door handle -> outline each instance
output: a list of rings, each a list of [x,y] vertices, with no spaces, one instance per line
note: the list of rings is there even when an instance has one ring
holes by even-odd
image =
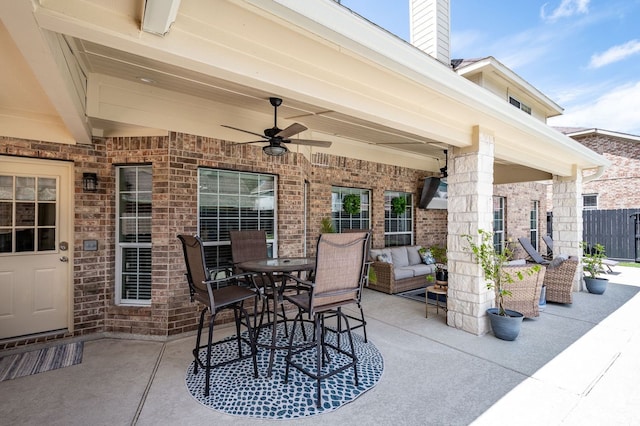
[[[65,263],[69,261],[67,260],[69,260],[67,256],[63,256],[58,259],[62,262],[66,262]]]

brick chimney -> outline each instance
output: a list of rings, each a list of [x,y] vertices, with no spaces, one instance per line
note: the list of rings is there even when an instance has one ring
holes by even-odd
[[[410,0],[410,43],[438,60],[450,68],[450,0]]]

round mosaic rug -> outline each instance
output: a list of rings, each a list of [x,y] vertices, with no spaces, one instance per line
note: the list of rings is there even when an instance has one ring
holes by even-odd
[[[259,347],[257,358],[259,377],[254,379],[252,361],[250,357],[212,370],[210,380],[210,396],[204,397],[205,370],[199,367],[198,374],[193,374],[194,361],[188,367],[186,375],[186,384],[190,393],[197,401],[210,408],[231,415],[265,419],[291,419],[315,415],[335,410],[352,401],[376,385],[382,376],[384,365],[382,355],[371,341],[365,343],[362,336],[353,333],[355,351],[358,357],[358,386],[354,384],[353,367],[322,381],[322,407],[316,408],[316,382],[293,367],[290,368],[288,383],[284,383],[286,350],[277,350],[271,378],[266,377],[270,350]],[[237,345],[233,339],[214,347],[212,359],[217,362],[237,355]],[[298,360],[304,362],[306,366],[314,366],[315,362],[311,351],[305,351]],[[332,351],[329,366],[333,367],[345,361],[344,357]],[[277,338],[280,345],[286,345],[287,339],[284,334],[284,325],[279,324]],[[270,329],[263,329],[258,342],[265,344],[271,341]],[[326,340],[336,344],[336,333],[327,333]],[[348,347],[348,339],[344,334],[341,339],[342,348]],[[206,349],[201,349],[199,359],[206,359]],[[307,324],[307,336],[312,335],[312,325]],[[298,328],[296,339],[302,340],[301,330]],[[249,353],[249,345],[245,345],[243,350]]]

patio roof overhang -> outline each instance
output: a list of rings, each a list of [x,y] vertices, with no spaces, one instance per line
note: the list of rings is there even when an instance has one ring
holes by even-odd
[[[304,2],[293,0],[181,0],[176,20],[164,37],[141,31],[144,2],[83,0],[23,0],[0,4],[3,26],[0,30],[3,62],[16,64],[0,70],[0,89],[7,94],[0,105],[0,122],[6,136],[74,143],[90,143],[92,137],[160,135],[178,131],[242,143],[256,138],[220,126],[224,124],[259,132],[272,124],[272,110],[266,98],[277,95],[285,100],[279,111],[280,128],[297,121],[310,128],[299,137],[334,141],[331,148],[293,147],[309,157],[311,152],[323,152],[436,172],[442,165],[444,148],[471,146],[474,127],[488,129],[495,135],[496,183],[546,179],[552,175],[571,176],[581,170],[608,166],[608,160],[462,77],[423,52],[331,0]]]

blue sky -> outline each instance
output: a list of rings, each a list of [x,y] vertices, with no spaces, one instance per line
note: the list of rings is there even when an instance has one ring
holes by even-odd
[[[451,39],[452,58],[477,58],[493,56],[562,107],[565,114],[547,121],[553,126],[572,126],[605,129],[618,132],[640,135],[640,0],[519,0],[515,1],[495,0],[451,0]],[[408,41],[409,37],[409,0],[342,0],[342,4],[380,26]]]

